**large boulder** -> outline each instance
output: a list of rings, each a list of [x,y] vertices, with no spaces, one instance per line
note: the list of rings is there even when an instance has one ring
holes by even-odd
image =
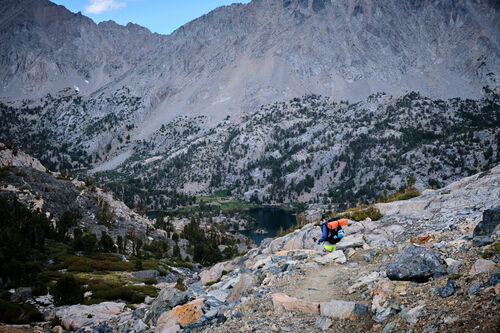
[[[84,305],[79,305],[65,306],[57,308],[55,315],[61,319],[63,325],[66,330],[77,330],[83,327],[92,327],[102,323],[107,322],[124,311],[126,303],[104,302],[102,303],[88,306]]]
[[[155,331],[155,333],[159,333],[176,332],[189,324],[200,320],[203,315],[204,299],[202,298],[190,302],[184,305],[177,306],[171,310],[162,314],[158,319]]]
[[[321,316],[325,317],[329,317],[339,319],[348,319],[354,317],[364,317],[368,315],[368,308],[366,305],[354,302],[338,300],[332,300],[328,302],[324,302],[320,303],[320,312]]]
[[[181,305],[187,302],[188,298],[185,292],[183,292],[175,288],[165,288],[160,291],[157,298],[153,301],[147,314],[145,318],[146,323],[155,324],[160,315],[167,311],[171,310],[173,308],[178,305]]]
[[[349,248],[358,248],[362,247],[366,243],[365,242],[362,235],[349,235],[345,237],[340,241],[340,242],[336,244],[336,248],[337,250],[341,250]]]
[[[400,280],[420,282],[425,282],[431,277],[435,278],[446,274],[446,269],[444,261],[440,258],[439,254],[431,250],[422,247],[418,247],[411,244],[405,248],[404,252],[397,257],[387,266],[386,273],[388,278],[392,280]]]
[[[273,253],[285,250],[308,249],[318,249],[318,245],[313,238],[321,238],[321,231],[319,227],[312,223],[305,226],[300,229],[293,232],[282,237],[277,238],[271,241],[268,245],[263,247],[262,253],[267,254]]]
[[[206,285],[207,283],[215,281],[219,279],[222,275],[222,273],[224,269],[224,263],[217,263],[217,264],[213,266],[208,270],[202,271],[200,274],[200,278],[203,285]]]
[[[303,313],[306,313],[318,315],[319,313],[319,309],[320,303],[316,302],[311,302],[291,297],[288,296],[282,293],[272,294],[272,299],[275,311],[276,310],[295,311]]]
[[[492,209],[485,210],[483,213],[483,219],[475,228],[473,232],[473,246],[483,246],[493,242],[491,236],[496,227],[500,224],[500,206]]]

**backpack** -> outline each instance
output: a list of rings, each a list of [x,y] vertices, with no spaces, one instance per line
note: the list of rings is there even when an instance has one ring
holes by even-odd
[[[343,237],[343,231],[342,226],[344,226],[348,225],[348,220],[346,219],[338,219],[340,220],[331,221],[327,222],[328,235],[326,240],[331,243],[334,244],[338,243]]]
[[[327,228],[333,230],[337,229],[340,226],[347,226],[348,224],[348,220],[344,218],[340,219],[331,221],[327,221]]]

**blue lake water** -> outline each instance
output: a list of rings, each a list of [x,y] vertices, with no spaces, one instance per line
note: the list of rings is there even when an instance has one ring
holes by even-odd
[[[240,233],[252,239],[257,245],[261,243],[263,239],[276,236],[281,226],[284,230],[296,224],[296,216],[292,212],[276,207],[259,207],[257,208],[253,208],[247,211],[247,213],[254,217],[257,221],[257,228],[249,231],[240,231]],[[268,232],[264,234],[256,233],[256,229],[264,229]]]

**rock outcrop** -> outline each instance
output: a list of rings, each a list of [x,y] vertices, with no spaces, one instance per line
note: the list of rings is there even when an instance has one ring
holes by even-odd
[[[500,223],[500,206],[490,209],[484,211],[483,215],[483,219],[475,228],[473,232],[473,246],[483,246],[494,242],[491,235],[496,228]]]
[[[149,308],[148,312],[145,317],[145,320],[147,323],[155,325],[159,317],[165,312],[170,310],[176,306],[181,305],[187,302],[188,298],[185,292],[183,292],[175,288],[165,288],[162,289]]]
[[[193,322],[199,321],[203,313],[202,309],[204,305],[204,299],[198,299],[188,303],[184,305],[176,306],[171,310],[162,314],[158,319],[155,331],[155,333],[166,333],[177,332],[182,328]]]
[[[118,315],[123,313],[126,305],[125,303],[106,302],[88,306],[84,305],[76,305],[60,307],[56,309],[55,315],[60,318],[63,325],[66,330],[77,330],[84,327],[90,327],[97,326],[101,323],[107,322]]]

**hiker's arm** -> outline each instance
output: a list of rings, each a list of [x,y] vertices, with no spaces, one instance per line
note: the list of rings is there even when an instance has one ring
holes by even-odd
[[[322,242],[327,238],[328,232],[326,223],[322,224],[322,236],[318,241],[318,243],[321,243]]]

